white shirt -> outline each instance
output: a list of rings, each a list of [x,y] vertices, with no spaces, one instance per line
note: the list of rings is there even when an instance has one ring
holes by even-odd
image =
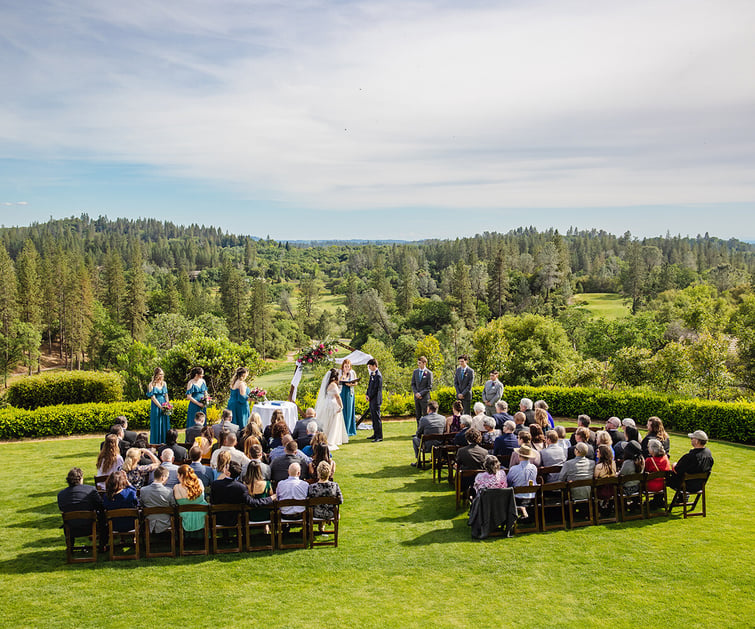
[[[211,466],[213,469],[217,469],[217,459],[221,451],[227,451],[231,453],[231,460],[239,463],[244,470],[250,461],[250,459],[239,450],[231,446],[222,446],[213,453],[211,459]]]
[[[288,478],[279,482],[276,489],[277,499],[280,500],[294,499],[303,500],[308,497],[309,484],[298,477],[293,477],[289,476]],[[286,514],[294,514],[304,512],[304,507],[285,507],[281,509],[281,513]]]

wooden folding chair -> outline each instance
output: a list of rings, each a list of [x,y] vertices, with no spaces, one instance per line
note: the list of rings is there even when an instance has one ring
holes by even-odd
[[[109,557],[110,561],[117,560],[122,560],[139,559],[140,547],[140,532],[139,513],[137,508],[125,508],[121,509],[106,510],[105,514],[107,525],[108,535]],[[133,519],[133,526],[129,530],[123,531],[116,530],[114,520],[123,518]],[[133,552],[125,554],[115,554],[116,547],[123,549],[131,547]]]
[[[617,492],[618,480],[616,476],[594,479],[592,496],[593,500],[593,511],[596,524],[617,523],[619,518],[619,509]],[[604,511],[600,509],[600,500],[608,500],[610,504],[609,508]],[[605,491],[601,491],[602,488],[609,488]]]
[[[210,524],[212,536],[212,546],[214,554],[235,553],[240,553],[243,548],[243,531],[246,518],[244,505],[240,504],[221,504],[210,506]],[[230,538],[231,540],[235,539],[235,545],[225,546],[221,545],[222,541],[226,541]],[[221,523],[228,520],[227,524]]]
[[[666,471],[657,471],[653,472],[645,472],[642,487],[643,501],[647,519],[660,516],[668,516],[668,502],[666,488]],[[661,489],[657,491],[650,491],[648,483],[655,480],[662,480],[663,484]],[[659,504],[658,508],[654,508],[654,504]]]
[[[521,507],[526,508],[527,514],[527,518],[518,517],[514,529],[515,534],[541,531],[541,527],[538,507],[541,485],[530,484],[525,486],[513,487],[518,512]],[[523,494],[534,494],[534,498],[519,498]],[[529,527],[524,524],[525,519],[528,520],[532,517],[532,523]]]
[[[511,454],[505,454],[503,455],[497,455],[497,457],[499,461],[501,469],[509,470]]]
[[[484,471],[483,469],[479,469],[475,470],[456,470],[455,479],[456,507],[457,511],[462,503],[466,506],[468,505],[470,498],[470,489],[472,486],[476,475]]]
[[[277,501],[277,523],[276,527],[277,535],[277,545],[278,549],[283,549],[306,548],[309,542],[308,515],[307,511],[308,503],[308,499],[286,499]],[[292,543],[284,543],[285,533],[297,528],[301,529],[301,541],[297,541]],[[302,511],[298,513],[283,513],[283,509],[288,507],[301,507]]]
[[[309,530],[310,548],[317,546],[338,546],[338,536],[340,516],[340,504],[337,497],[313,497],[308,499],[308,522]],[[324,505],[333,506],[333,518],[319,518],[315,517],[314,512],[315,507]],[[322,536],[316,541],[318,535]],[[319,529],[321,523],[323,528]]]
[[[592,492],[593,479],[584,479],[582,480],[569,481],[567,484],[567,492],[569,511],[569,525],[572,529],[577,527],[593,525],[594,519]],[[588,520],[577,520],[575,517],[575,509],[584,507],[588,507]],[[589,493],[587,497],[578,499],[574,497],[574,490],[583,487],[589,487]]]
[[[246,524],[246,550],[250,552],[255,551],[274,550],[276,530],[276,507],[272,504],[268,506],[257,507],[248,509],[245,514]],[[260,536],[261,540],[269,540],[265,543],[253,544],[253,538],[254,534]],[[263,510],[267,512],[267,518],[259,518],[255,512]],[[264,532],[266,527],[268,532]]]
[[[682,507],[684,520],[689,517],[699,516],[706,517],[706,498],[705,491],[710,472],[695,474],[684,473],[680,488],[676,493],[672,501],[668,506],[669,515],[674,507]],[[696,491],[690,491],[687,487],[688,481],[702,481],[702,485],[700,489]],[[694,512],[698,503],[702,497],[701,511]],[[693,496],[694,500],[690,501]]]
[[[548,476],[551,474],[556,474],[561,471],[562,466],[558,465],[556,466],[547,466],[539,467],[537,473],[537,481],[540,485],[548,482]]]
[[[431,457],[432,446],[428,447],[430,443],[437,442],[441,445],[445,442],[444,434],[422,434],[420,437],[420,442],[416,460],[416,465],[417,469],[426,469],[429,462],[432,466],[432,455]]]
[[[176,545],[175,541],[176,533],[176,513],[174,507],[147,507],[142,509],[143,523],[143,529],[145,541],[145,558],[166,557],[176,557]],[[163,533],[152,533],[150,529],[149,515],[168,515],[170,518],[170,528]],[[168,532],[169,536],[170,547],[169,551],[157,551],[153,550],[153,546],[152,535],[163,535]]]
[[[66,544],[66,558],[68,564],[96,562],[97,560],[98,542],[97,537],[98,515],[96,511],[74,511],[62,513],[64,533]],[[88,522],[91,526],[87,534],[78,536],[82,538],[86,537],[90,543],[76,546],[76,537],[71,530],[71,526],[75,524],[71,521],[85,521],[74,523],[82,527]],[[76,556],[77,551],[83,554],[81,556]]]
[[[618,481],[618,496],[622,521],[627,521],[640,519],[644,518],[643,500],[644,480],[644,475],[640,473],[621,475]],[[627,494],[625,487],[628,483],[636,482],[640,483],[638,492],[635,494]],[[637,508],[637,513],[631,514],[632,508]]]
[[[110,475],[96,475],[94,478],[95,483],[95,487],[101,496],[105,494],[105,489],[99,486],[100,482],[104,486],[107,480]]]
[[[562,481],[551,483],[542,483],[540,492],[541,526],[542,531],[561,529],[566,529],[567,525],[566,508],[567,501],[566,496],[566,483]],[[554,512],[560,516],[558,520],[553,523],[548,524],[548,515],[550,512],[552,520]]]
[[[447,479],[449,484],[454,484],[455,480],[455,469],[456,455],[459,448],[458,446],[453,445],[446,450],[446,463],[448,470],[448,474]]]
[[[209,505],[193,504],[184,504],[178,506],[179,538],[179,552],[181,556],[196,555],[209,555],[210,542],[209,521]],[[185,541],[186,532],[183,526],[183,520],[180,515],[183,513],[204,513],[203,540],[203,547],[200,549],[187,549]]]
[[[438,445],[433,445],[431,452],[431,464],[433,475],[433,482],[436,482],[436,476],[437,478],[437,482],[440,482],[442,477],[442,473],[447,461],[447,452],[452,448],[457,448],[454,445],[446,443]]]

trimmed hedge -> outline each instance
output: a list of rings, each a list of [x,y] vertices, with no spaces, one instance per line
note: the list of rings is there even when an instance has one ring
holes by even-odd
[[[5,439],[67,435],[82,433],[106,432],[113,423],[114,418],[121,415],[127,417],[130,429],[139,430],[148,430],[149,424],[150,400],[142,400],[137,402],[105,403],[48,406],[32,410],[8,408],[0,410],[0,438]],[[188,400],[171,401],[175,408],[174,413],[176,427],[183,428],[188,410]]]
[[[123,383],[119,374],[93,371],[75,371],[71,372],[55,372],[25,377],[12,383],[8,388],[7,399],[11,406],[23,409],[32,409],[63,404],[109,403],[121,401],[123,397]]]

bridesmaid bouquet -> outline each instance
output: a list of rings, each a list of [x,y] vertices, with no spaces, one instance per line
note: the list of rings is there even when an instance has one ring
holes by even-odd
[[[311,366],[331,360],[331,356],[336,352],[336,342],[332,340],[324,340],[313,347],[301,351],[297,358],[297,361],[301,361],[302,366]]]
[[[205,405],[205,409],[210,407],[215,403],[215,399],[213,398],[208,394],[207,393],[204,397],[203,401]]]
[[[162,413],[168,416],[172,415],[174,409],[173,405],[169,402],[164,402],[161,407]]]
[[[249,398],[255,401],[258,401],[264,399],[266,395],[266,390],[262,389],[258,387],[255,387],[249,390]]]

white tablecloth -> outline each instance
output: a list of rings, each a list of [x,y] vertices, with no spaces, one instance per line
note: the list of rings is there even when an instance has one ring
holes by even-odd
[[[255,403],[251,411],[259,414],[262,420],[263,428],[270,424],[272,415],[275,410],[282,410],[284,415],[285,420],[292,433],[298,420],[298,408],[296,404],[292,402],[284,401],[273,403],[269,402],[265,403]]]

